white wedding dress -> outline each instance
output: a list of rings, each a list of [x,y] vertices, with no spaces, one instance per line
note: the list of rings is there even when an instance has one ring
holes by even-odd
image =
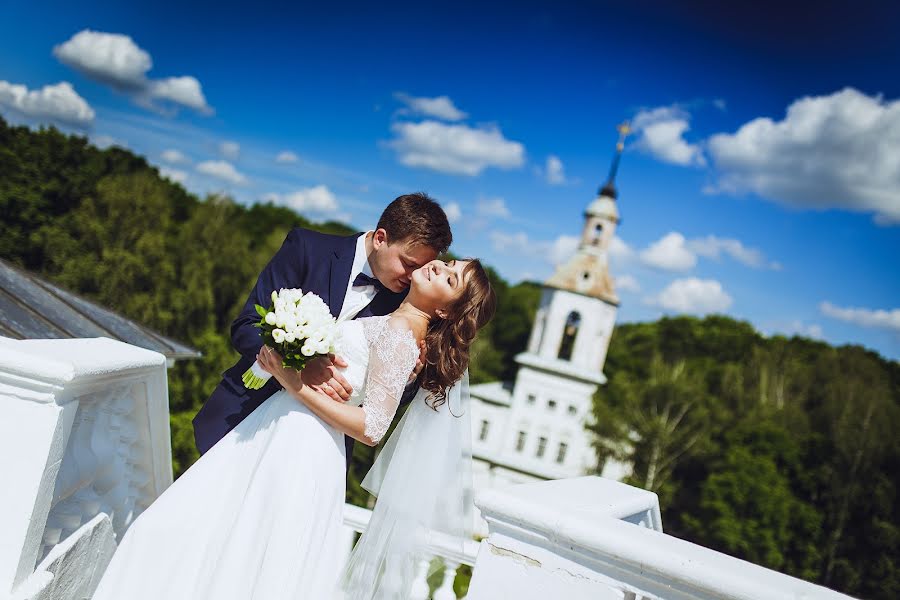
[[[282,390],[269,398],[197,461],[132,524],[119,546],[92,600],[256,600],[333,599],[343,561],[339,545],[345,499],[346,465],[344,435],[321,420],[301,402]],[[419,352],[412,332],[387,315],[342,322],[340,352],[349,365],[343,374],[355,391],[350,402],[364,407],[366,436],[377,441],[386,433]]]

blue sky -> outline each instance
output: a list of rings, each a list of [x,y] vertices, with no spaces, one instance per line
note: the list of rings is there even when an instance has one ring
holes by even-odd
[[[801,333],[836,343],[860,343],[900,359],[900,106],[900,11],[886,3],[760,3],[569,3],[466,4],[461,2],[404,4],[338,3],[322,6],[233,3],[34,3],[0,0],[0,114],[15,123],[54,124],[105,145],[116,143],[138,152],[196,193],[226,192],[244,204],[268,200],[288,205],[314,220],[339,219],[363,229],[372,226],[384,205],[400,193],[423,189],[442,202],[453,218],[456,253],[481,256],[511,281],[545,279],[573,247],[586,208],[607,174],[619,122],[629,118],[637,128],[627,143],[617,181],[622,222],[610,257],[621,300],[619,322],[652,319],[664,314],[720,312],[749,321],[766,333]]]

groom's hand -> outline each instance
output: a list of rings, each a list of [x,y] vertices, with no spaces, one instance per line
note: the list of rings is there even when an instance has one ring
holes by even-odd
[[[426,345],[424,340],[420,340],[419,345],[420,353],[414,368],[409,377],[407,382],[407,386],[414,382],[424,367],[424,365],[426,358]]]
[[[330,353],[327,357],[322,357],[314,359],[308,362],[301,373],[303,382],[337,401],[344,402],[349,398],[353,391],[351,386],[337,369],[346,367],[347,363],[341,358]]]

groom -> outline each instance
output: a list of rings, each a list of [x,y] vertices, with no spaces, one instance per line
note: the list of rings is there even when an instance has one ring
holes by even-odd
[[[240,377],[252,364],[262,345],[259,329],[254,326],[259,320],[254,304],[269,306],[271,291],[283,288],[297,288],[319,295],[329,307],[333,316],[343,319],[383,315],[393,312],[405,297],[413,271],[434,259],[449,247],[452,237],[447,217],[439,205],[423,192],[399,196],[385,208],[374,231],[344,237],[295,228],[287,236],[283,245],[262,271],[241,312],[231,327],[232,346],[241,354],[240,361],[223,373],[223,378],[193,420],[195,439],[198,450],[203,454],[281,387],[273,377],[260,390],[247,390]],[[353,390],[335,367],[347,366],[338,356],[332,361],[323,357],[310,362],[303,371],[304,381],[336,400],[345,401]],[[345,435],[348,465],[352,455],[353,439]],[[415,386],[409,386],[403,400],[411,399]]]

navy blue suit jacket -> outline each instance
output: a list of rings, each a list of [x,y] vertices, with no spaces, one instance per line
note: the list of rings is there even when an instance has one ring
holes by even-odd
[[[260,321],[254,305],[259,304],[267,308],[271,303],[271,291],[283,288],[301,288],[304,292],[313,291],[327,303],[334,317],[340,314],[348,284],[359,234],[348,236],[330,235],[295,227],[287,236],[282,246],[262,271],[243,308],[231,327],[232,346],[241,354],[240,360],[224,372],[220,382],[193,420],[195,440],[198,450],[203,454],[281,387],[275,378],[270,379],[260,390],[247,390],[242,383],[242,375],[253,363],[263,342],[258,329],[252,325]],[[368,306],[359,313],[358,317],[388,314],[397,308],[407,292],[395,293],[383,288]],[[352,454],[353,438],[345,436],[348,466]],[[410,385],[402,400],[409,401],[414,394],[416,386]]]

